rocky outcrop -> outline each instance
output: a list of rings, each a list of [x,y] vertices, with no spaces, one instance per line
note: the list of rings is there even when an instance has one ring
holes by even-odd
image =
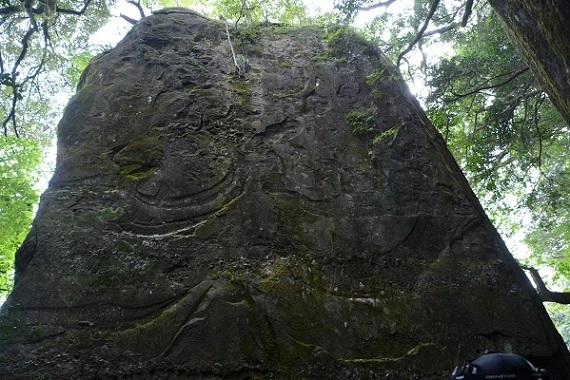
[[[170,9],[141,20],[116,48],[95,58],[84,73],[77,93],[71,100],[60,123],[57,167],[29,236],[17,254],[16,286],[2,310],[1,374],[23,378],[108,379],[244,379],[248,378],[317,379],[443,379],[459,361],[486,350],[514,351],[551,370],[558,379],[570,378],[568,352],[534,291],[489,222],[443,142],[401,80],[394,66],[375,48],[345,28],[290,28],[272,25],[230,30],[235,56],[231,52],[225,24],[182,9]]]

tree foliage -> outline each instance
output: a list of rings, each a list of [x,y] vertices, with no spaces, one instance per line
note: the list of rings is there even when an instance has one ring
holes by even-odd
[[[302,0],[189,0],[145,0],[147,1],[137,2],[130,1],[130,3],[138,7],[141,15],[145,14],[144,8],[151,9],[181,6],[190,8],[198,11],[209,17],[226,19],[235,23],[240,23],[249,25],[267,22],[277,22],[290,25],[296,25],[304,23],[309,19],[306,7]]]
[[[34,208],[38,200],[37,182],[42,169],[40,164],[48,160],[41,157],[50,149],[54,139],[57,120],[61,113],[66,96],[71,93],[76,84],[80,73],[93,53],[89,46],[89,37],[109,19],[109,7],[114,1],[36,0],[3,0],[0,4],[0,41],[2,48],[0,52],[0,123],[2,127],[0,143],[0,296],[11,287],[12,272],[14,253],[29,230]]]
[[[70,84],[64,74],[71,59],[77,54],[85,51],[90,36],[109,19],[109,7],[114,0],[91,1],[61,0],[3,0],[0,9],[0,38],[3,48],[0,54],[0,89],[2,96],[0,100],[0,120],[5,136],[33,135],[38,133],[36,126],[26,123],[23,117],[31,112],[37,114],[44,114],[45,110],[35,108],[31,102],[23,102],[26,97],[44,102],[48,102],[64,88],[68,88]]]
[[[14,257],[15,252],[25,237],[31,225],[34,208],[38,200],[38,193],[35,187],[38,179],[38,173],[37,169],[40,163],[41,153],[38,142],[30,139],[16,138],[12,136],[5,136],[0,138],[0,180],[0,299],[3,293],[11,289]]]
[[[532,252],[531,260],[535,264],[545,264],[556,269],[559,275],[570,276],[570,230],[567,198],[569,185],[568,170],[570,163],[568,125],[555,109],[544,92],[538,86],[536,80],[510,44],[495,15],[487,6],[479,10],[477,23],[467,30],[457,34],[454,40],[454,55],[431,65],[428,84],[432,90],[426,101],[432,121],[444,134],[453,153],[464,169],[477,193],[485,200],[492,215],[504,230],[513,231],[522,226],[527,230],[527,243]],[[512,217],[518,212],[526,216],[524,221]]]
[[[429,115],[445,136],[451,149],[469,177],[475,189],[489,201],[498,215],[509,211],[505,208],[512,207],[504,195],[508,194],[519,199],[518,204],[534,209],[533,194],[538,183],[550,177],[547,172],[551,163],[550,158],[557,145],[565,141],[560,141],[561,133],[566,127],[564,122],[554,109],[542,90],[538,88],[535,79],[511,46],[501,28],[495,15],[487,6],[480,11],[477,24],[456,36],[454,44],[455,54],[431,65],[428,84],[432,90],[426,100]]]

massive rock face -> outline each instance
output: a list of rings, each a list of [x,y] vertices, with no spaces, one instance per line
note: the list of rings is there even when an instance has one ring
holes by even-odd
[[[141,20],[116,48],[92,60],[60,123],[57,169],[27,240],[17,254],[16,286],[2,310],[3,321],[0,372],[4,378],[149,379],[271,378],[294,379],[443,379],[460,360],[468,359],[485,350],[514,351],[553,371],[556,379],[570,379],[569,355],[534,291],[489,222],[443,142],[385,56],[345,29],[289,28],[271,25],[231,32],[237,71],[224,24],[181,9],[170,9]]]

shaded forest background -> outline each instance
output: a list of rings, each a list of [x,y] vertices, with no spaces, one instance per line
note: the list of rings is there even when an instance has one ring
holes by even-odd
[[[96,44],[93,37],[104,25],[115,24],[122,34],[134,23],[152,10],[173,6],[189,7],[215,19],[224,20],[236,46],[234,60],[247,58],[240,55],[240,44],[254,40],[258,25],[268,22],[296,25],[317,24],[348,24],[356,28],[360,36],[372,40],[397,63],[402,75],[419,98],[432,122],[438,128],[494,223],[508,241],[513,254],[522,264],[540,268],[551,288],[564,291],[570,287],[570,159],[568,124],[553,106],[528,67],[521,59],[507,37],[498,18],[486,0],[338,0],[333,4],[323,2],[323,9],[309,8],[300,0],[179,0],[78,0],[0,0],[0,122],[2,126],[0,147],[0,294],[11,290],[14,253],[28,232],[39,197],[41,179],[49,176],[53,167],[56,126],[64,105],[73,92],[82,71],[93,56],[110,47]],[[548,303],[547,308],[560,331],[570,346],[570,307]]]

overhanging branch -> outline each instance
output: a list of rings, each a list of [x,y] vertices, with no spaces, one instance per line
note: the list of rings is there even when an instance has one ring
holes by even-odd
[[[79,10],[68,9],[64,8],[56,7],[56,12],[59,13],[64,14],[83,15],[86,11],[92,0],[85,0],[83,8]]]
[[[368,6],[358,6],[355,8],[359,11],[367,11],[372,10],[383,7],[388,7],[397,0],[386,0],[388,1],[381,2]]]
[[[122,13],[118,16],[133,25],[134,25],[139,21],[137,20],[132,18]]]
[[[11,123],[15,136],[19,138],[16,119],[16,107],[18,102],[22,96],[20,92],[21,84],[16,83],[16,78],[18,75],[18,69],[20,66],[27,53],[29,45],[29,41],[32,36],[37,30],[37,25],[33,25],[26,33],[22,41],[22,49],[12,69],[11,73],[12,83],[9,85],[12,89],[12,98],[10,111],[3,122],[3,127],[4,135],[7,135],[8,129],[8,124]]]
[[[131,0],[127,0],[127,4],[128,3],[136,7],[139,12],[140,17],[142,18],[146,17],[144,10],[141,5],[140,2],[140,0],[138,1]]]
[[[410,52],[413,48],[423,37],[424,32],[425,32],[437,9],[441,1],[442,0],[434,0],[430,8],[428,15],[424,21],[424,23],[420,29],[420,30],[416,36],[409,44],[407,48],[402,51],[398,57],[396,66],[399,67],[402,59],[406,54]]]
[[[10,123],[16,137],[19,137],[16,115],[16,111],[18,103],[23,97],[24,86],[29,82],[33,82],[42,71],[47,61],[49,47],[51,43],[50,33],[49,29],[51,25],[49,21],[53,18],[54,13],[54,8],[47,7],[46,3],[41,1],[37,2],[38,7],[34,7],[35,2],[22,2],[19,6],[8,6],[0,8],[0,16],[2,16],[2,22],[15,19],[22,20],[28,19],[31,25],[23,37],[21,43],[21,49],[7,77],[6,71],[4,65],[3,57],[0,54],[0,62],[2,77],[2,85],[11,88],[12,94],[10,101],[11,105],[6,117],[2,122],[4,135],[8,135],[8,126]],[[20,68],[28,54],[28,52],[33,35],[41,30],[36,21],[36,17],[42,17],[41,29],[43,33],[44,44],[42,57],[39,59],[39,63],[29,71],[28,75],[17,81],[16,79],[19,75],[21,70]],[[86,12],[92,0],[84,0],[82,9],[76,10],[59,7],[55,6],[55,13],[59,14],[82,15]]]
[[[485,90],[488,90],[500,87],[505,85],[524,73],[530,69],[526,67],[516,72],[510,77],[504,81],[497,84],[482,86],[476,88],[466,93],[457,93],[451,89],[450,93],[457,98],[461,98],[469,96],[475,94],[480,93]]]
[[[522,269],[528,270],[535,284],[537,292],[542,302],[553,302],[561,304],[570,304],[570,293],[557,292],[553,292],[547,289],[545,284],[540,275],[537,269],[530,267],[521,266]]]
[[[457,22],[438,29],[426,32],[427,28],[432,20],[440,3],[440,0],[434,0],[430,7],[429,12],[422,26],[416,36],[400,54],[397,60],[397,66],[399,68],[402,58],[412,50],[414,46],[420,42],[422,38],[434,35],[442,34],[446,32],[466,26],[472,14],[474,0],[467,0],[464,7],[464,10],[461,22]],[[386,3],[392,3],[392,1],[387,1]],[[368,8],[372,9],[373,5]],[[384,3],[379,3],[378,6]]]
[[[7,16],[13,14],[20,13],[25,11],[22,7],[18,6],[9,6],[1,8],[0,9],[0,15],[5,16]]]

